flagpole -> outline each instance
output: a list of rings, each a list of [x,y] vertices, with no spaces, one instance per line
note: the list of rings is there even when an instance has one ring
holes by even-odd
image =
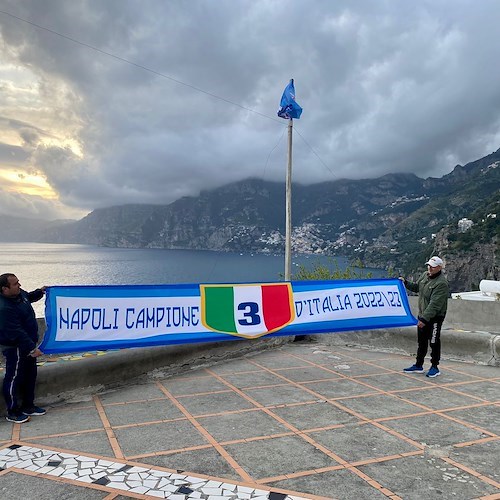
[[[302,113],[302,109],[295,100],[295,95],[294,80],[291,78],[289,83],[285,88],[280,103],[280,108],[277,113],[279,117],[289,120],[288,127],[288,161],[286,179],[286,205],[285,238],[285,270],[284,277],[285,281],[291,281],[291,269],[292,265],[291,258],[292,221],[291,214],[292,209],[291,205],[292,179],[292,145],[293,123],[293,118],[299,119]]]
[[[291,281],[291,241],[292,227],[291,206],[292,184],[292,143],[293,119],[290,117],[288,127],[288,159],[286,179],[286,217],[285,240],[285,281]]]

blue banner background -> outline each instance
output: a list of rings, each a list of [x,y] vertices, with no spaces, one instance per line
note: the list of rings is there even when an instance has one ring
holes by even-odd
[[[125,299],[138,300],[150,298],[200,298],[200,284],[177,284],[172,285],[81,286],[64,286],[48,287],[46,297],[46,315],[47,329],[40,348],[44,353],[65,353],[165,345],[241,340],[240,337],[208,330],[177,333],[168,333],[151,336],[138,336],[134,338],[111,340],[58,340],[58,321],[57,298],[69,298],[98,301],[105,299]],[[333,293],[338,289],[353,289],[358,288],[365,291],[389,285],[398,290],[401,301],[401,314],[375,317],[352,318],[291,324],[265,337],[344,332],[346,331],[411,326],[416,324],[416,319],[412,316],[404,287],[399,279],[368,279],[362,280],[315,281],[295,281],[291,283],[294,297],[302,292],[329,291]],[[118,329],[116,335],[121,335]]]

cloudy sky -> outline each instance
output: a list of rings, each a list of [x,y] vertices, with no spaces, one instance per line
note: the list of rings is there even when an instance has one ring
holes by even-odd
[[[496,0],[435,0],[410,2],[397,0],[105,0],[0,0],[0,214],[49,218],[80,217],[95,208],[130,203],[168,203],[180,197],[251,176],[285,182],[287,122],[275,116],[282,92],[290,77],[295,79],[296,97],[304,111],[300,120],[294,120],[294,182],[311,183],[344,178],[376,177],[390,172],[412,172],[422,177],[446,175],[457,163],[464,164],[500,148],[500,77],[498,25],[500,2]]]

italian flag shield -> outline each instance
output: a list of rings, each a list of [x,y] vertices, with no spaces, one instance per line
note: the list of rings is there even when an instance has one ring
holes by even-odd
[[[284,327],[293,321],[295,317],[293,305],[293,294],[290,283],[270,283],[268,284],[236,285],[200,285],[202,322],[205,327],[211,330],[247,338],[256,338],[276,331]]]

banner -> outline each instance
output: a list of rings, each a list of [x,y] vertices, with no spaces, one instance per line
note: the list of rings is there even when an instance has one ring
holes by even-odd
[[[412,316],[403,284],[399,279],[369,279],[363,280],[281,282],[277,283],[96,286],[57,286],[47,288],[45,311],[47,330],[40,348],[45,353],[64,353],[190,343],[215,342],[245,338],[250,339],[268,336],[301,335],[416,325],[416,319]]]

